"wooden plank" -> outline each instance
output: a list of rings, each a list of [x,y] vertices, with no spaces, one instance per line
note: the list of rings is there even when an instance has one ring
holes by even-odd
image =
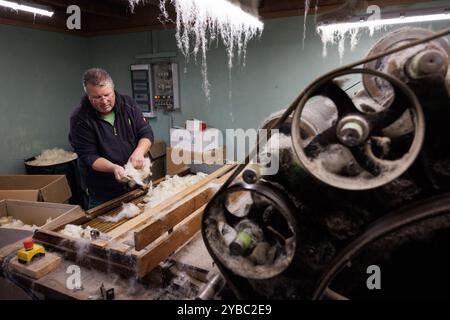
[[[193,213],[191,216],[163,241],[140,257],[137,262],[137,273],[139,277],[143,277],[157,266],[161,262],[166,259],[197,233],[200,229],[202,215],[206,204]]]
[[[187,218],[177,225],[169,227],[175,229],[171,234],[159,235],[158,241],[154,241],[151,245],[137,252],[134,247],[112,239],[113,243],[96,240],[87,245],[72,238],[63,235],[54,230],[37,230],[34,236],[35,240],[45,246],[64,253],[67,259],[73,260],[82,265],[107,272],[116,272],[127,277],[136,276],[139,272],[143,275],[148,273],[148,268],[154,269],[155,260],[148,261],[150,255],[154,252],[156,259],[163,257],[178,249],[200,229],[200,216],[197,210]],[[192,206],[190,213],[209,200],[210,195],[204,195],[203,190],[208,188],[215,190],[208,184],[213,180],[225,175],[236,166],[227,165],[206,177],[196,185],[190,187],[176,195],[168,201],[155,209],[158,210],[171,210],[187,197],[193,197]],[[73,216],[65,221],[53,224],[53,226],[59,228],[66,222],[74,223],[78,219],[84,221],[90,218],[83,213],[74,211]],[[18,242],[14,247],[8,250],[7,255],[13,253],[22,247],[22,242]],[[127,232],[121,232],[118,238],[127,236],[132,242],[134,234]],[[133,222],[132,227],[138,226],[147,221],[138,216],[139,222]],[[179,209],[178,213],[181,219],[183,210]],[[186,224],[185,228],[181,229],[177,226]],[[144,191],[136,190],[142,195]],[[138,202],[139,197],[132,200]],[[93,214],[99,214],[98,210]],[[53,227],[48,225],[46,229]],[[141,268],[136,267],[140,263]],[[162,229],[167,230],[168,226]],[[172,243],[172,236],[175,241]],[[136,192],[132,195],[136,197]],[[158,213],[161,211],[153,211]]]
[[[45,299],[52,300],[88,300],[91,295],[89,292],[84,292],[87,290],[72,290],[68,289],[66,283],[58,280],[54,278],[54,273],[61,273],[57,270],[45,276],[41,279],[35,281],[33,285],[33,291],[38,292],[43,295]],[[66,279],[70,275],[65,272],[68,268],[63,266]],[[87,269],[83,269],[88,272],[81,272],[82,277],[91,270]],[[84,278],[82,282],[84,288]],[[18,275],[16,273],[16,278]]]
[[[32,261],[28,264],[23,264],[19,262],[17,257],[13,257],[10,262],[10,267],[17,271],[21,273],[34,279],[39,279],[41,278],[50,272],[56,269],[61,263],[61,257],[51,253],[47,252],[44,256],[34,261]]]
[[[161,236],[163,233],[168,231],[183,220],[194,211],[198,209],[202,206],[213,196],[214,192],[212,188],[209,188],[191,198],[184,199],[184,202],[171,209],[159,219],[145,225],[134,232],[134,237],[135,249],[138,251],[143,249],[149,244]]]
[[[199,208],[204,204],[210,200],[214,194],[216,190],[215,190],[212,188],[208,188],[203,192],[194,197],[191,201],[195,202],[194,203],[194,210],[191,211],[191,212],[198,209]]]
[[[53,220],[42,227],[41,226],[40,230],[50,230],[55,231],[64,226],[67,224],[79,224],[83,223],[88,220],[88,217],[86,216],[86,212],[79,207],[75,207],[75,208]]]
[[[148,210],[118,227],[109,232],[108,235],[113,239],[117,238],[137,227],[145,222],[157,213],[162,211],[171,205],[177,202],[187,196],[193,192],[206,185],[215,179],[225,174],[229,171],[236,167],[234,165],[225,165],[219,169],[209,175],[194,185],[178,193],[174,196],[160,204]]]
[[[110,250],[90,244],[84,248],[84,243],[51,231],[43,231],[35,233],[35,237],[36,241],[43,245],[59,252],[63,252],[65,258],[75,261],[79,264],[106,272],[115,272],[127,277],[135,276],[135,267],[136,261],[134,256],[130,254],[122,254],[118,252]]]
[[[45,239],[49,237],[55,238],[58,241],[70,241],[77,240],[77,239],[70,237],[58,232],[51,230],[42,230],[42,229],[36,231],[33,237],[33,239],[38,240],[38,241],[42,239],[41,238]]]
[[[222,185],[227,181],[234,172],[234,170],[231,171],[219,178],[215,181],[214,182],[219,185],[221,186]],[[238,174],[238,176],[235,180],[235,181],[239,179],[240,176]]]
[[[103,272],[93,269],[84,267],[80,265],[80,271],[82,290],[74,290],[67,288],[67,280],[70,275],[67,272],[69,266],[74,264],[70,261],[64,260],[59,268],[33,283],[26,286],[33,289],[33,291],[42,295],[47,299],[55,299],[60,300],[64,299],[93,300],[102,299],[100,287],[103,283],[106,288],[114,288],[115,300],[154,300],[158,298],[162,292],[159,288],[163,289],[162,277],[155,274],[150,285],[151,289],[147,288],[147,284],[142,284],[128,278],[111,276],[111,272]],[[15,277],[28,278],[18,273],[14,272]]]
[[[23,241],[30,237],[28,237],[6,246],[0,249],[0,267],[2,266],[3,262],[6,258],[19,250],[23,248]]]
[[[108,249],[109,249],[117,253],[124,254],[131,249],[131,247],[125,244],[119,243],[109,244]]]
[[[107,241],[100,239],[90,242],[84,239],[78,239],[67,236],[51,231],[45,230],[47,231],[40,231],[35,233],[34,239],[41,244],[50,246],[56,250],[69,252],[72,251],[75,253],[79,251],[84,254],[91,254],[99,259],[109,258],[108,250],[109,251],[109,246],[116,244]],[[120,255],[121,259],[126,261],[128,266],[130,262],[134,263],[134,258],[127,255]],[[120,263],[120,261],[109,261],[112,263]],[[115,252],[123,251],[123,249],[119,249]],[[117,245],[121,245],[118,242]]]
[[[92,242],[91,240],[91,245],[101,248],[106,248],[108,245],[109,244],[108,241],[102,240],[93,240]]]
[[[87,211],[86,210],[86,214],[92,219],[98,216],[109,212],[119,207],[124,203],[126,203],[145,195],[147,191],[140,189],[135,189],[117,198],[113,199],[98,206]],[[157,186],[160,182],[164,180],[164,177],[152,182],[153,186]]]
[[[275,6],[269,7],[266,6],[259,9],[259,14],[264,20],[268,19],[298,16],[304,16],[305,9],[304,6],[300,6],[301,2],[296,6],[290,6],[280,7],[277,3]],[[411,0],[392,0],[381,2],[377,0],[367,0],[367,6],[372,5],[377,5],[383,8],[389,6],[410,4],[415,3]],[[334,10],[337,10],[338,8],[342,7],[343,3],[326,3],[322,4],[322,0],[321,0],[318,9],[317,13],[320,14]],[[308,15],[315,15],[315,8],[311,6],[309,12],[308,10]],[[425,0],[425,2],[429,2],[433,0]]]

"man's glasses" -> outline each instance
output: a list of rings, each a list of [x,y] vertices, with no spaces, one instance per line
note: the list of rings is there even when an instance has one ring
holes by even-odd
[[[106,95],[100,96],[96,96],[94,97],[90,96],[90,98],[93,102],[97,103],[103,101],[103,99],[109,100],[107,99],[109,99],[113,96],[114,92],[112,92]]]

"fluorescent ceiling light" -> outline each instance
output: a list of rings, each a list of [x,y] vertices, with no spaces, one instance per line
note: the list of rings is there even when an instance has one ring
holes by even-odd
[[[215,19],[220,23],[224,24],[237,25],[243,25],[254,28],[263,29],[263,23],[255,16],[246,12],[238,6],[226,0],[192,0],[199,7],[201,11],[206,12],[209,17],[213,17]]]
[[[232,25],[242,25],[257,28],[263,28],[263,23],[255,16],[243,10],[240,6],[230,2],[229,0],[169,0],[174,5],[177,12],[182,14],[192,20],[204,19],[213,20],[214,23]],[[131,5],[133,6],[144,0],[129,0]],[[164,5],[167,0],[160,0],[160,8],[163,10]],[[164,10],[163,15],[168,19],[168,13]],[[250,6],[249,9],[253,9]]]
[[[422,22],[435,21],[450,20],[450,13],[449,12],[445,13],[413,16],[407,17],[406,16],[402,16],[394,18],[383,19],[369,20],[365,20],[354,22],[335,23],[331,24],[323,25],[317,27],[318,30],[325,32],[337,29],[344,30],[348,30],[360,28],[365,27],[369,28],[373,28],[384,25],[391,25],[413,23],[418,23]]]
[[[54,12],[46,10],[31,6],[9,1],[0,0],[0,6],[2,6],[10,8],[15,10],[18,11],[18,10],[28,12],[45,16],[52,17],[54,13]]]
[[[345,45],[346,39],[350,38],[351,49],[354,50],[360,37],[360,33],[367,29],[372,37],[374,32],[382,29],[386,26],[391,25],[419,23],[434,21],[450,20],[450,11],[448,7],[444,7],[415,10],[411,10],[400,12],[388,12],[381,15],[380,8],[373,8],[367,7],[367,14],[359,15],[355,15],[343,21],[337,21],[333,20],[335,15],[331,12],[324,16],[331,17],[327,20],[323,20],[317,24],[317,31],[321,38],[323,45],[323,56],[326,57],[327,53],[327,44],[337,44],[341,61],[345,50]]]

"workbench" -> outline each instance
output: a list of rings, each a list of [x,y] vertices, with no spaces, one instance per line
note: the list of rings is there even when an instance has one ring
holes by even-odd
[[[133,202],[138,205],[144,194],[138,190],[89,211],[75,210],[70,214],[59,217],[34,232],[33,237],[37,243],[44,245],[48,253],[41,259],[52,260],[51,266],[41,268],[40,273],[30,272],[31,266],[25,272],[15,256],[22,245],[21,240],[0,247],[0,261],[2,275],[22,288],[35,298],[54,299],[74,299],[91,300],[112,298],[105,293],[110,289],[114,289],[113,299],[153,300],[158,299],[193,299],[207,282],[218,273],[203,243],[200,233],[200,220],[204,207],[217,189],[230,175],[234,166],[224,166],[200,181],[153,208],[146,210],[136,217],[112,225],[98,221],[100,215],[111,215],[117,213],[122,202]],[[65,225],[74,223],[81,226],[91,225],[113,237],[111,241],[92,240],[81,242],[75,239],[63,236],[59,232]],[[74,268],[78,270],[81,285],[77,287],[68,284],[69,277],[73,276]]]

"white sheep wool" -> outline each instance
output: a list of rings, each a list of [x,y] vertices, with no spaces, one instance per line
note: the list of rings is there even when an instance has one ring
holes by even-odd
[[[33,231],[40,228],[36,225],[30,225],[26,224],[20,220],[19,219],[15,219],[11,216],[7,216],[3,217],[0,217],[0,228],[5,228],[16,229]],[[46,222],[46,224],[52,221],[52,218],[48,218]]]
[[[77,158],[77,154],[72,152],[57,148],[52,149],[44,150],[40,155],[36,156],[34,160],[28,161],[26,163],[27,165],[38,166],[43,166],[60,164],[74,160]]]
[[[199,171],[196,175],[191,175],[183,177],[176,175],[172,177],[168,176],[164,180],[159,183],[157,187],[150,189],[146,196],[144,197],[143,201],[146,202],[146,208],[153,207],[176,194],[181,191],[195,184],[208,175]]]
[[[132,203],[124,203],[121,210],[117,215],[113,216],[101,216],[100,218],[105,221],[108,222],[116,222],[120,221],[124,219],[132,218],[140,214],[140,210],[139,207]]]
[[[73,225],[71,224],[67,224],[64,229],[60,231],[61,234],[77,239],[83,239],[92,240],[91,235],[91,230],[93,230],[94,229],[89,226],[87,226],[84,230],[82,226]]]

